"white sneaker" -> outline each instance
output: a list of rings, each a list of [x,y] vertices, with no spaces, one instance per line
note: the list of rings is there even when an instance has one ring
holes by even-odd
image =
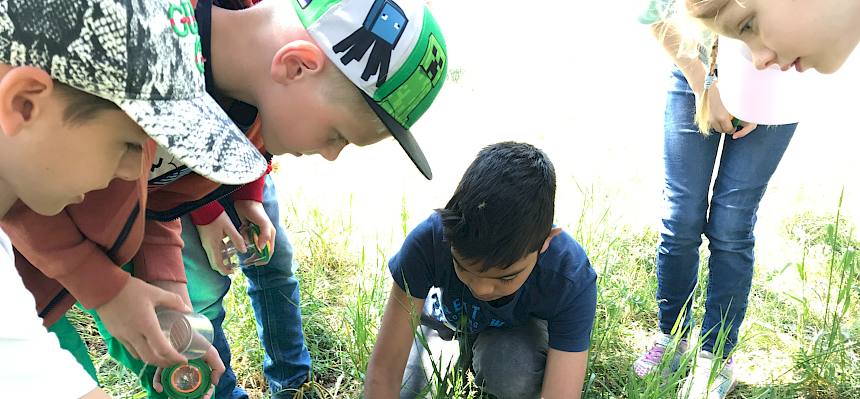
[[[725,361],[715,359],[713,354],[705,351],[701,351],[693,362],[692,369],[689,377],[687,377],[681,389],[678,393],[678,399],[724,399],[735,386],[737,381],[734,375],[734,364],[731,358]]]

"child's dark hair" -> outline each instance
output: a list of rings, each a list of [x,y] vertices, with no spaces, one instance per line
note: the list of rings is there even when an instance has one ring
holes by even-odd
[[[529,253],[540,249],[552,229],[556,184],[554,167],[545,153],[530,144],[511,142],[503,142],[488,146],[481,150],[465,173],[452,197],[444,209],[436,210],[441,216],[446,236],[451,245],[464,260],[481,263],[482,272],[493,268],[506,268]]]
[[[89,121],[96,117],[100,112],[110,110],[120,110],[119,106],[108,100],[85,92],[66,85],[54,79],[54,87],[58,94],[65,99],[67,103],[63,116],[65,122],[72,125],[81,124]]]

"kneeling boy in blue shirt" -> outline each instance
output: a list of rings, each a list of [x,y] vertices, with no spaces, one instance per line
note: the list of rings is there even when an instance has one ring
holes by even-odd
[[[552,223],[556,186],[554,167],[544,152],[528,144],[505,142],[485,147],[465,173],[450,201],[413,230],[389,265],[394,281],[374,350],[368,368],[365,392],[367,398],[414,398],[427,392],[430,358],[440,367],[446,367],[457,357],[461,365],[472,369],[480,387],[499,398],[580,398],[596,304],[596,276],[583,249],[574,239]],[[459,342],[459,355],[446,354],[445,343],[455,337]],[[415,335],[418,323],[428,343],[426,348]]]

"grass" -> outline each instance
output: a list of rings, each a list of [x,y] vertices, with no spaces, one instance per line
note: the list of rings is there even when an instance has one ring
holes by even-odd
[[[813,399],[860,398],[860,329],[858,243],[854,226],[841,215],[841,200],[834,205],[835,213],[802,213],[786,218],[782,244],[799,249],[800,257],[777,268],[757,263],[747,315],[740,332],[740,341],[733,354],[741,382],[730,398],[809,398]],[[362,392],[362,383],[391,282],[385,260],[396,251],[395,245],[409,230],[405,198],[401,211],[402,224],[393,229],[394,237],[357,238],[351,222],[351,201],[342,214],[324,215],[317,210],[305,212],[294,204],[288,208],[289,229],[299,263],[303,320],[307,344],[313,359],[313,376],[337,398],[358,398]],[[665,380],[654,377],[636,379],[630,367],[635,358],[650,344],[656,323],[654,254],[659,234],[652,230],[632,231],[594,201],[595,196],[587,195],[577,220],[559,222],[585,247],[598,275],[599,295],[584,393],[587,398],[672,398],[694,356],[683,356],[681,369]],[[258,342],[251,308],[240,274],[224,302],[227,309],[226,331],[233,353],[233,367],[240,382],[254,399],[268,397],[261,369],[263,354]],[[118,398],[142,397],[132,376],[107,357],[86,317],[76,312],[73,316],[90,347],[103,384]],[[437,364],[431,378],[433,397],[479,398],[481,394],[470,372]],[[706,276],[707,251],[703,249],[699,288],[693,293],[694,320],[701,320]]]

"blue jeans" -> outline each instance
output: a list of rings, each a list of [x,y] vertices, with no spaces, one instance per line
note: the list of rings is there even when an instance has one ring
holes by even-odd
[[[444,373],[456,364],[474,371],[476,382],[486,392],[500,399],[540,398],[548,350],[548,333],[546,320],[533,318],[526,324],[510,328],[489,328],[480,333],[461,340],[450,340],[455,333],[436,320],[426,320],[422,317],[421,333],[425,336],[430,351],[424,348],[418,337],[414,339],[404,372],[400,394],[401,399],[413,399],[417,397],[428,397],[432,395],[418,396],[427,389],[428,377],[434,373],[434,363]]]
[[[753,275],[756,212],[765,190],[793,135],[797,125],[759,126],[745,137],[735,140],[726,135],[713,132],[707,138],[699,132],[693,120],[695,113],[695,97],[682,73],[674,68],[665,113],[664,163],[665,167],[665,207],[657,255],[657,294],[659,326],[663,333],[669,334],[682,311],[685,315],[680,326],[689,333],[692,293],[697,284],[700,245],[703,233],[709,240],[710,257],[708,263],[709,280],[706,293],[705,313],[702,324],[703,350],[714,352],[718,331],[722,328],[729,329],[723,353],[727,355],[737,342],[738,330],[744,318]],[[724,141],[718,169],[714,170],[721,139]],[[708,196],[714,171],[716,172],[712,197]]]
[[[258,335],[265,352],[263,371],[268,381],[273,398],[278,398],[278,392],[299,386],[308,379],[311,368],[310,355],[304,341],[300,309],[299,284],[294,274],[295,268],[292,247],[280,219],[276,192],[271,177],[266,177],[263,199],[263,207],[277,230],[273,256],[269,264],[259,267],[242,267],[248,283],[248,292],[255,315]],[[188,218],[183,218],[183,239],[186,245],[183,251],[192,305],[196,311],[204,314],[212,320],[216,331],[214,345],[221,355],[227,371],[216,388],[216,398],[247,398],[246,393],[235,386],[235,378],[229,364],[230,355],[222,325],[224,312],[222,301],[229,289],[231,280],[211,269],[196,229]],[[230,199],[221,202],[238,227],[238,220]],[[232,396],[222,396],[221,392],[232,392]]]

